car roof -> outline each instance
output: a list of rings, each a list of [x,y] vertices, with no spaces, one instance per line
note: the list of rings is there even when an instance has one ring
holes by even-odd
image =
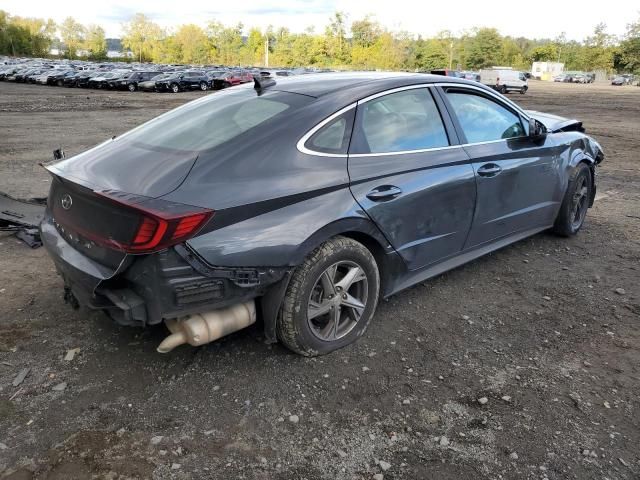
[[[428,74],[396,72],[332,72],[326,73],[309,74],[277,78],[276,84],[269,88],[273,90],[285,91],[314,97],[318,97],[337,92],[345,93],[351,90],[357,90],[359,94],[366,94],[369,89],[371,94],[391,88],[400,87],[406,85],[436,83],[464,83],[478,87],[477,82],[473,82],[459,78]]]

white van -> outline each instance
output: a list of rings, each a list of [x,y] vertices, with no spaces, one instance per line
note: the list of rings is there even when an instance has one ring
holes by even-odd
[[[527,79],[523,73],[518,71],[505,69],[483,69],[480,73],[480,82],[495,89],[501,93],[505,94],[511,91],[517,91],[522,94],[525,94],[528,88],[528,83]]]

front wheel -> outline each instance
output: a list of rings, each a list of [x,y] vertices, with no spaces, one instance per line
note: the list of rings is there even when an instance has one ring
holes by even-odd
[[[132,83],[128,85],[128,90],[131,92],[135,92],[136,90],[136,84]]]
[[[201,82],[200,83],[200,88],[202,91],[206,91],[208,88],[207,83],[203,81]]]
[[[559,235],[567,237],[575,235],[579,231],[583,224],[589,207],[592,194],[592,173],[590,167],[583,163],[581,163],[576,166],[571,174],[561,207],[553,227],[553,232]]]
[[[507,87],[504,85],[503,85],[499,87],[499,92],[504,95],[505,94],[507,93]]]
[[[174,93],[178,93],[179,91],[179,85],[177,84],[172,84],[171,87],[171,91]]]
[[[345,237],[334,237],[316,248],[295,271],[292,276],[283,301],[278,320],[278,337],[284,345],[295,352],[305,356],[316,356],[326,354],[350,344],[364,334],[373,316],[378,300],[380,285],[380,278],[376,262],[370,251],[360,243]]]
[[[525,86],[523,86],[519,91],[519,93],[525,95],[527,91],[527,87]]]

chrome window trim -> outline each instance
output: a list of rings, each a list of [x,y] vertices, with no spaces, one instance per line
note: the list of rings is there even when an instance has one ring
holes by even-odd
[[[355,102],[339,110],[319,123],[307,132],[297,143],[296,147],[300,152],[305,154],[324,157],[343,158],[352,157],[356,158],[384,156],[391,156],[421,153],[465,147],[470,146],[505,142],[512,138],[480,142],[469,143],[413,150],[390,152],[374,153],[352,154],[335,154],[315,151],[307,148],[305,144],[317,131],[337,117],[361,104],[380,97],[399,92],[414,89],[440,87],[452,87],[473,90],[486,94],[492,97],[499,103],[506,103],[507,106],[514,110],[528,121],[530,117],[521,108],[511,101],[500,96],[488,88],[483,88],[463,83],[458,83],[452,82],[425,83],[402,86],[376,93]],[[511,137],[514,138],[523,138],[521,137]]]
[[[357,158],[364,157],[390,156],[421,153],[436,151],[460,148],[464,146],[460,144],[457,145],[452,145],[440,147],[432,147],[423,149],[409,150],[393,152],[370,153],[356,154],[349,154],[349,157]]]
[[[412,85],[409,85],[395,88],[374,94],[359,100],[356,103],[359,105],[370,101],[374,99],[395,93],[408,90],[424,88],[428,88],[435,84],[416,84]]]
[[[357,102],[355,102],[339,110],[323,120],[307,132],[297,143],[296,148],[302,153],[316,156],[340,158],[347,158],[349,154],[336,154],[324,152],[320,152],[306,148],[305,144],[317,131],[339,116],[357,106]]]

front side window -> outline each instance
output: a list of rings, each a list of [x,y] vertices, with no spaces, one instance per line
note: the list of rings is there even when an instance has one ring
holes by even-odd
[[[453,108],[455,114],[466,137],[468,143],[474,143],[485,142],[524,136],[525,132],[521,122],[520,117],[505,107],[483,96],[468,92],[463,92],[455,90],[448,90],[447,97]]]
[[[448,137],[439,112],[431,94],[427,88],[421,88],[401,91],[380,97],[359,105],[357,111],[355,132],[350,153],[362,154],[373,153],[394,153],[417,150],[444,147],[449,145]]]

